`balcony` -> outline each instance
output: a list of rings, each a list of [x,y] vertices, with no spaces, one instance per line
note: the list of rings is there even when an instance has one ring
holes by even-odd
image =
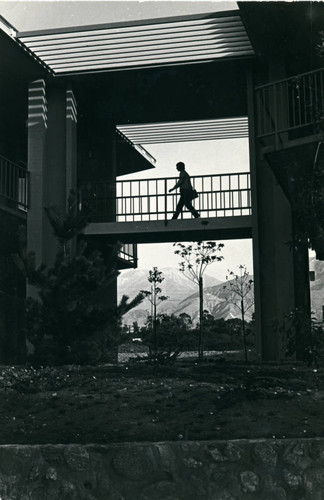
[[[256,87],[257,136],[261,140],[264,154],[265,153],[319,141],[322,136],[324,115],[324,68],[318,70],[302,74],[269,84]]]
[[[138,263],[137,254],[137,245],[135,244],[122,244],[117,256],[118,260],[118,269],[138,268],[137,267],[137,261]]]
[[[0,209],[25,217],[29,204],[29,172],[23,167],[1,156],[0,157]]]

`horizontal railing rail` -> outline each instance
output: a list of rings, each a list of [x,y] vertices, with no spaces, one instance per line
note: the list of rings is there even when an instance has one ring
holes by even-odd
[[[110,182],[89,182],[80,184],[80,198],[82,207],[87,207],[90,211],[92,220],[101,220],[122,222],[164,220],[171,218],[176,208],[180,195],[178,191],[169,192],[170,188],[174,186],[179,178],[172,177],[168,178],[161,178],[134,180],[118,180],[114,185]],[[197,176],[191,177],[192,185],[197,191],[199,195],[192,203],[201,215],[205,217],[218,217],[251,215],[251,199],[250,176],[249,172],[239,172],[241,173]],[[193,216],[185,208],[179,218],[187,219]]]
[[[6,200],[17,209],[27,211],[29,204],[29,172],[23,167],[1,156],[0,157],[0,199]]]
[[[274,136],[277,143],[284,141],[280,134],[306,129],[311,127],[313,133],[317,133],[324,118],[324,67],[318,70],[305,73],[264,85],[256,87],[257,134],[259,138],[265,138]]]

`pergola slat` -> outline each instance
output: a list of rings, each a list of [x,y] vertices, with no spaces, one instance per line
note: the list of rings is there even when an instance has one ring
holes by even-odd
[[[206,16],[186,16],[182,18],[168,18],[129,23],[128,24],[98,25],[74,28],[18,33],[17,38],[22,43],[53,70],[57,74],[65,75],[86,72],[98,72],[108,70],[117,70],[191,63],[208,62],[219,58],[234,57],[252,57],[254,53],[239,14],[234,10],[226,14],[218,13]]]
[[[145,52],[146,54],[170,50],[170,45],[172,45],[172,52],[184,51],[193,48],[199,48],[206,51],[209,50],[217,50],[212,42],[208,41],[200,41],[196,44],[194,40],[182,42],[181,45],[169,43],[170,44],[156,44],[147,46]],[[142,51],[139,51],[139,47],[129,46],[121,50],[115,47],[110,49],[107,48],[101,49],[96,48],[91,51],[85,49],[81,52],[73,52],[73,60],[91,58],[93,57],[93,51],[95,50],[97,59],[104,56],[115,54],[117,54],[121,56],[129,54],[137,54],[142,55]],[[226,48],[233,48],[238,47],[241,51],[245,47],[247,50],[249,47],[248,42],[245,38],[240,40],[228,41],[224,41],[218,44],[218,49],[220,50]],[[49,55],[45,54],[42,56],[44,61],[52,64],[58,61],[66,59],[71,60],[71,54],[62,53],[64,54]]]
[[[225,139],[244,138],[248,137],[248,121],[247,117],[236,117],[236,118],[209,120],[203,120],[188,122],[173,122],[148,124],[118,125],[116,128],[117,132],[123,137],[134,144],[155,144],[173,142],[184,142]]]

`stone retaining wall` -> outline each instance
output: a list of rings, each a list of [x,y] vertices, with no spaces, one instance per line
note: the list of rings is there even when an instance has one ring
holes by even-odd
[[[101,445],[37,445],[29,446],[10,445],[0,446],[0,500],[193,500],[232,500],[236,499],[283,500],[324,500],[324,438],[292,440],[252,440],[185,442],[140,443]]]

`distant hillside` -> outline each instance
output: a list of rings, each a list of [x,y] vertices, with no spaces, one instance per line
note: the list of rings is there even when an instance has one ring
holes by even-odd
[[[310,261],[310,269],[315,271],[315,281],[310,281],[311,297],[312,309],[317,319],[321,320],[323,316],[322,309],[324,305],[324,261],[320,261],[313,258]]]
[[[204,288],[204,309],[208,310],[216,319],[224,318],[225,320],[234,318],[241,317],[241,312],[235,305],[226,301],[227,292],[223,289],[226,283],[222,282],[214,286]],[[198,322],[199,318],[199,297],[198,290],[195,290],[195,293],[184,299],[173,312],[177,315],[182,313],[186,313],[190,315],[194,323]],[[247,312],[245,316],[247,321],[251,320],[254,309],[252,306]],[[252,290],[248,297],[253,299],[253,292]]]
[[[186,313],[190,315],[194,323],[198,322],[199,302],[198,289],[197,285],[192,282],[176,269],[172,268],[162,268],[158,270],[163,272],[164,280],[161,285],[163,295],[169,296],[169,299],[159,305],[158,311],[169,314],[173,313],[177,315],[182,313]],[[226,302],[225,292],[223,289],[224,283],[210,276],[206,275],[204,278],[204,309],[206,309],[216,318],[223,318],[228,319],[236,317],[240,317],[240,311],[233,305]],[[134,270],[125,271],[118,277],[118,292],[119,300],[124,294],[132,298],[141,290],[149,290],[150,285],[147,279],[149,273],[149,269],[136,269]],[[315,271],[315,281],[310,282],[312,309],[317,319],[322,319],[322,308],[324,304],[324,262],[312,258],[310,261],[310,269]],[[147,316],[151,311],[151,305],[147,299],[136,308],[132,310],[123,318],[123,322],[130,325],[136,320],[141,327],[145,323]],[[247,320],[250,320],[253,312],[253,307],[247,312]]]
[[[194,323],[198,321],[199,301],[198,288],[196,284],[192,282],[176,269],[172,268],[162,268],[158,270],[163,272],[164,280],[161,285],[163,295],[169,296],[169,299],[161,303],[158,307],[158,313],[177,314],[186,313],[190,315]],[[217,318],[223,318],[227,319],[240,316],[239,310],[225,301],[225,293],[223,289],[223,282],[205,274],[204,279],[204,309],[206,309]],[[131,298],[137,294],[141,289],[145,290],[149,290],[150,285],[147,279],[150,270],[137,269],[124,272],[118,277],[118,294],[119,300],[123,294],[127,295]],[[146,299],[138,307],[133,309],[123,318],[123,322],[130,325],[136,320],[141,327],[145,322],[148,314],[150,314],[151,307],[150,302]],[[250,319],[253,310],[251,309],[246,319]]]

